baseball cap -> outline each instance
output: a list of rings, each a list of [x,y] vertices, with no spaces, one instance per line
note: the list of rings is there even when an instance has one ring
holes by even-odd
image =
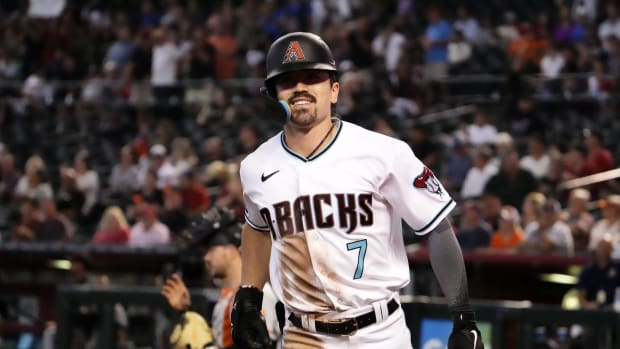
[[[190,224],[190,245],[208,248],[212,246],[231,245],[238,247],[241,245],[241,225],[235,216],[233,212],[228,209],[220,207],[213,207],[206,212],[193,219]]]
[[[149,153],[153,156],[164,156],[167,154],[167,150],[165,146],[161,144],[156,144],[152,146],[151,147]]]
[[[518,211],[515,207],[508,205],[502,207],[500,211],[500,218],[506,221],[510,221],[516,223],[516,224],[520,224],[520,216]]]

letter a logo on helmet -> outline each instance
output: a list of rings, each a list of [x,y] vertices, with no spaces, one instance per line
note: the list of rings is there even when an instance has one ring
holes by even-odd
[[[298,41],[296,40],[290,42],[287,49],[282,62],[283,64],[300,61],[304,61],[305,57],[303,52]]]

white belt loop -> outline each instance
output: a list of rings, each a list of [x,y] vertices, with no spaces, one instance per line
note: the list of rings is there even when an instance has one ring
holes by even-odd
[[[303,328],[312,332],[316,332],[316,323],[314,318],[307,315],[308,314],[303,314],[299,317],[301,318],[301,322],[302,328]]]
[[[388,302],[384,299],[384,300],[377,301],[372,303],[373,309],[375,313],[376,322],[379,322],[385,320],[389,315],[387,305]]]

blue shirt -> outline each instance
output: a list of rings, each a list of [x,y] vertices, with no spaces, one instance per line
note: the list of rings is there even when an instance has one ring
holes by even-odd
[[[428,40],[432,42],[449,40],[453,37],[453,33],[452,28],[448,22],[444,20],[442,20],[436,23],[431,24],[427,27],[425,35]],[[426,53],[425,58],[427,63],[447,62],[447,42],[441,45],[431,47]]]
[[[605,305],[609,305],[613,303],[616,287],[620,287],[620,263],[616,262],[610,262],[606,267],[602,269],[595,263],[584,268],[579,277],[577,288],[579,290],[585,290],[586,292],[585,298],[589,301],[595,301],[598,292],[601,290],[605,291],[606,296]]]

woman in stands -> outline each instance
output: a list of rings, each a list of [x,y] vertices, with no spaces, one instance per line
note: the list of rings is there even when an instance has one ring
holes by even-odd
[[[92,239],[92,242],[96,244],[126,244],[129,239],[130,229],[126,219],[121,209],[117,206],[111,206],[106,209],[100,221],[98,230]]]

